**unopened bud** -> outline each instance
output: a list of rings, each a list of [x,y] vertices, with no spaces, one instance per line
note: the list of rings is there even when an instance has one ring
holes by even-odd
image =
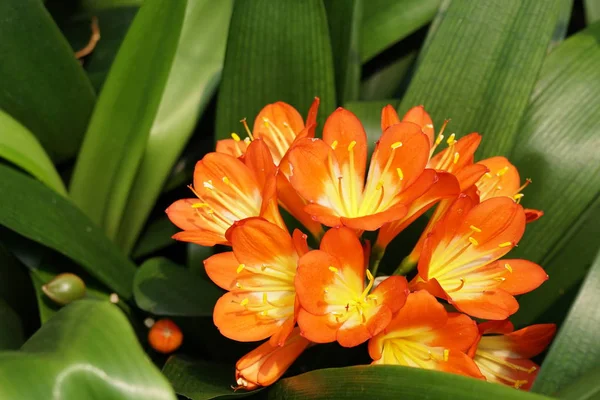
[[[52,300],[56,303],[61,305],[65,305],[84,297],[86,292],[86,286],[82,279],[76,275],[71,273],[63,273],[58,275],[49,282],[42,286],[43,292]]]

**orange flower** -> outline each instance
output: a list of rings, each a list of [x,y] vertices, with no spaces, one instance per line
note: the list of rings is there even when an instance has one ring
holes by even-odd
[[[236,381],[238,386],[235,389],[253,390],[261,386],[267,386],[272,384],[280,378],[290,366],[311,343],[300,335],[299,329],[295,327],[290,336],[282,346],[274,345],[267,341],[240,359],[236,365]]]
[[[331,229],[325,233],[320,245],[320,250],[311,251],[300,258],[295,283],[301,308],[298,317],[298,323],[303,335],[308,339],[317,343],[339,342],[342,346],[351,347],[362,343],[383,330],[392,318],[392,315],[402,307],[409,291],[405,277],[391,277],[385,280],[370,293],[375,279],[365,267],[363,247],[353,231],[344,227]],[[366,287],[364,281],[365,273],[368,279]]]
[[[431,295],[425,291],[418,291],[408,295],[405,306],[400,309],[386,328],[370,340],[368,348],[374,364],[391,364],[443,371],[479,378],[483,378],[473,360],[466,353],[478,337],[477,327],[474,321],[465,315],[456,313],[448,313],[440,303]]]
[[[216,151],[226,153],[236,157],[244,157],[248,146],[254,138],[264,140],[272,156],[272,161],[283,171],[288,171],[287,152],[301,138],[314,138],[317,112],[320,100],[315,98],[309,110],[305,125],[298,111],[287,103],[279,102],[267,105],[260,111],[255,120],[253,134],[249,129],[245,121],[242,120],[249,136],[242,141],[237,133],[232,134],[232,139],[218,140]],[[299,221],[317,238],[322,235],[322,225],[314,220],[304,210],[306,203],[295,191],[284,174],[277,174],[277,185],[278,199],[281,206]]]
[[[294,286],[298,257],[308,251],[306,237],[296,230],[293,239],[286,230],[260,218],[250,218],[236,223],[227,233],[233,251],[217,254],[204,261],[207,275],[220,287],[229,291],[218,300],[213,313],[213,321],[223,335],[237,341],[256,341],[271,337],[272,346],[283,344],[295,325],[298,306]]]
[[[266,106],[260,111],[255,120],[252,133],[248,127],[246,121],[242,120],[246,129],[248,137],[242,140],[238,134],[232,133],[232,139],[217,140],[216,151],[239,157],[244,155],[250,142],[255,139],[260,139],[264,140],[272,155],[274,164],[278,165],[294,142],[296,140],[303,137],[314,137],[317,113],[320,100],[316,97],[310,107],[305,125],[301,116],[295,108],[284,102],[277,102]]]
[[[500,383],[520,389],[529,390],[533,383],[540,367],[529,359],[543,351],[549,344],[555,333],[557,327],[553,324],[542,324],[534,325],[515,331],[511,321],[505,320],[503,321],[492,321],[479,324],[479,339],[470,352],[480,370],[488,381]]]
[[[275,169],[265,144],[260,140],[256,140],[249,147],[243,162],[232,156],[220,153],[209,153],[195,165],[194,184],[190,188],[197,197],[175,201],[166,211],[169,219],[183,231],[173,235],[175,239],[207,246],[218,244],[229,244],[224,234],[234,222],[250,217],[261,216],[283,227],[284,225],[277,207],[275,179]]]
[[[429,154],[429,140],[418,125],[408,122],[402,122],[392,125],[382,134],[371,159],[371,163],[365,185],[367,154],[367,137],[362,125],[356,116],[343,108],[339,108],[327,119],[323,132],[323,140],[306,138],[298,141],[290,150],[288,154],[290,167],[284,172],[288,177],[293,187],[309,204],[305,207],[305,211],[318,221],[329,226],[337,226],[344,225],[357,230],[375,230],[381,227],[384,223],[402,218],[406,214],[410,201],[407,197],[415,195],[408,191],[411,185],[417,185],[424,191],[433,184],[432,175],[422,176]]]
[[[426,289],[432,294],[448,301],[460,311],[479,318],[502,320],[517,311],[518,304],[513,295],[526,293],[536,288],[548,278],[541,266],[525,260],[497,260],[509,252],[518,242],[524,233],[525,225],[525,214],[522,207],[507,197],[492,198],[476,205],[470,197],[461,195],[444,216],[434,227],[424,244],[418,267],[418,274],[411,283],[411,289]]]

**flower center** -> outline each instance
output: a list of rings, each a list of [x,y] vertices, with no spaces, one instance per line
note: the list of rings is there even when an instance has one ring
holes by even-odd
[[[325,289],[325,300],[330,306],[330,314],[334,316],[337,322],[343,322],[354,316],[358,316],[361,323],[366,323],[367,317],[372,309],[378,305],[378,300],[377,296],[369,293],[373,287],[375,279],[369,270],[365,271],[368,283],[362,292],[357,292],[356,288],[349,284],[337,268],[330,266],[329,270],[335,274],[335,279],[332,285]]]
[[[481,350],[477,350],[474,360],[483,374],[487,377],[491,376],[499,380],[512,385],[517,389],[528,383],[530,380],[520,379],[516,379],[510,376],[511,373],[520,372],[524,372],[527,374],[531,374],[537,370],[537,367],[533,367],[527,368],[520,366],[505,359],[495,356],[491,353]]]

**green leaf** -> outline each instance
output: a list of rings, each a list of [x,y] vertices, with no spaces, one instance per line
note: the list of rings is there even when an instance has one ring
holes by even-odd
[[[364,63],[395,43],[406,37],[432,20],[440,4],[440,0],[370,0],[364,10],[361,31],[361,58]]]
[[[549,55],[542,70],[529,107],[524,117],[512,159],[523,175],[532,178],[533,182],[525,191],[526,196],[523,200],[526,206],[543,210],[546,214],[540,220],[528,226],[525,236],[512,256],[529,259],[545,267],[550,278],[542,287],[546,304],[551,305],[563,289],[583,278],[591,257],[589,250],[597,249],[600,241],[593,226],[586,228],[593,233],[578,244],[571,240],[591,215],[585,211],[591,208],[598,208],[600,191],[600,165],[595,151],[596,139],[600,133],[600,116],[595,110],[594,105],[600,95],[600,70],[596,67],[600,62],[600,22],[577,34],[569,38]],[[520,301],[523,312],[520,322],[531,322],[531,318],[542,310],[538,293],[534,292],[522,297]],[[573,250],[585,244],[591,247],[580,252]],[[563,253],[572,254],[572,258],[564,258]],[[569,277],[562,280],[567,272]],[[565,269],[565,261],[570,268]]]
[[[583,3],[584,5],[586,21],[588,25],[592,24],[600,20],[600,0],[584,0]]]
[[[331,41],[335,71],[335,77],[337,92],[337,99],[340,104],[350,101],[357,100],[359,95],[361,68],[361,63],[359,51],[359,42],[363,8],[363,0],[349,0],[345,1],[329,0],[325,0],[324,4],[327,11],[327,16]]]
[[[175,243],[175,240],[171,237],[180,230],[165,216],[162,216],[151,222],[142,235],[133,253],[133,258],[138,259],[144,257]]]
[[[60,194],[66,196],[66,189],[52,162],[36,138],[30,131],[9,115],[0,110],[0,156],[16,165],[29,173]]]
[[[0,351],[12,350],[16,350],[23,344],[24,340],[23,329],[19,315],[0,297]]]
[[[178,356],[171,356],[167,361],[163,369],[163,373],[171,383],[176,393],[192,400],[206,400],[228,396],[242,397],[247,396],[249,392],[241,391],[234,391],[231,387],[235,382],[235,371],[232,365],[220,365],[213,362],[209,362],[200,360],[192,360]]]
[[[548,398],[516,390],[506,386],[442,372],[399,366],[355,366],[353,367],[317,370],[294,377],[285,379],[275,384],[269,393],[269,400],[286,399],[290,400],[299,399],[313,400],[318,399],[362,399],[367,398],[381,399],[442,400],[478,400],[482,399],[491,400],[540,400]]]
[[[600,366],[590,371],[578,379],[571,383],[559,393],[559,398],[562,400],[592,400],[600,398],[600,383],[598,379],[600,375]]]
[[[381,114],[383,107],[389,104],[395,107],[399,101],[391,99],[389,100],[366,101],[356,102],[350,102],[344,105],[344,107],[355,114],[359,119],[363,125],[367,134],[368,146],[368,153],[371,154],[374,149],[375,145],[382,133],[381,130]]]
[[[77,205],[96,223],[103,227],[111,239],[115,237],[137,169],[144,153],[149,133],[158,109],[178,41],[187,0],[147,0],[138,12],[112,66],[93,114],[75,168],[69,192]]]
[[[278,101],[285,101],[296,108],[305,117],[314,96],[322,98],[318,121],[324,121],[325,117],[335,106],[334,70],[325,10],[322,0],[289,1],[253,0],[235,2],[230,27],[222,81],[218,94],[216,132],[216,139],[229,138],[231,133],[241,130],[240,118],[248,117],[251,128],[253,119],[265,105]]]
[[[413,66],[417,56],[417,52],[413,51],[402,57],[396,61],[382,68],[363,80],[360,89],[360,99],[364,101],[375,101],[384,98],[391,98],[395,96],[401,88],[410,70]]]
[[[600,309],[597,305],[600,301],[600,253],[599,253],[571,309],[567,318],[554,341],[546,357],[532,389],[536,392],[551,395],[559,391],[571,382],[599,365],[600,353],[600,342],[597,337],[600,329]]]
[[[483,134],[484,138],[479,152],[482,157],[507,153],[512,147],[518,133],[519,123],[527,105],[556,24],[562,0],[525,1],[517,0],[474,2],[467,0],[453,0],[433,32],[418,62],[418,68],[400,107],[401,114],[416,105],[424,104],[438,127],[445,118],[453,118],[449,129],[461,135],[475,131]]]
[[[148,260],[142,264],[135,275],[134,284],[134,298],[139,308],[156,315],[183,316],[212,316],[214,306],[218,298],[222,295],[222,291],[210,281],[206,280],[187,269],[176,264],[165,258],[157,257]]]
[[[175,400],[175,395],[167,381],[146,356],[136,338],[128,321],[115,305],[105,302],[82,300],[65,307],[27,341],[20,351],[0,353],[0,399],[47,399],[50,395],[54,399],[136,400],[142,398],[148,400]]]
[[[216,2],[208,0],[189,1],[178,47],[157,114],[150,132],[150,136],[130,194],[117,237],[117,241],[126,253],[130,252],[171,170],[193,131],[197,121],[216,89],[219,81],[225,53],[225,47],[233,1],[227,0]]]
[[[562,0],[560,6],[559,15],[549,49],[548,51],[550,51],[560,44],[564,40],[566,36],[571,18],[571,13],[573,6],[573,0]]]
[[[44,7],[43,3],[38,0],[0,1],[0,14],[2,18],[0,25],[0,79],[2,86],[0,93],[0,108],[20,122],[35,135],[52,158],[61,161],[74,156],[80,145],[94,104],[95,98],[91,84],[75,58],[73,51]]]
[[[186,264],[190,271],[200,276],[208,278],[205,270],[203,261],[213,255],[214,251],[214,247],[201,246],[194,243],[187,243],[187,257]]]
[[[106,8],[120,7],[135,6],[140,6],[145,0],[81,0],[81,8],[88,10],[98,10]]]
[[[10,196],[4,196],[0,214],[0,224],[30,239],[53,249],[75,261],[93,276],[125,298],[130,298],[135,267],[106,237],[101,230],[94,224],[73,204],[55,192],[31,178],[4,165],[0,165],[0,193],[10,193]]]

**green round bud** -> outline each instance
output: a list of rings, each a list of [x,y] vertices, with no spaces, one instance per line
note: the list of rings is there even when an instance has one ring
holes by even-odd
[[[63,273],[58,275],[48,283],[42,286],[43,292],[52,300],[56,303],[61,305],[65,305],[84,297],[86,292],[86,286],[82,279],[76,275],[71,273]]]

